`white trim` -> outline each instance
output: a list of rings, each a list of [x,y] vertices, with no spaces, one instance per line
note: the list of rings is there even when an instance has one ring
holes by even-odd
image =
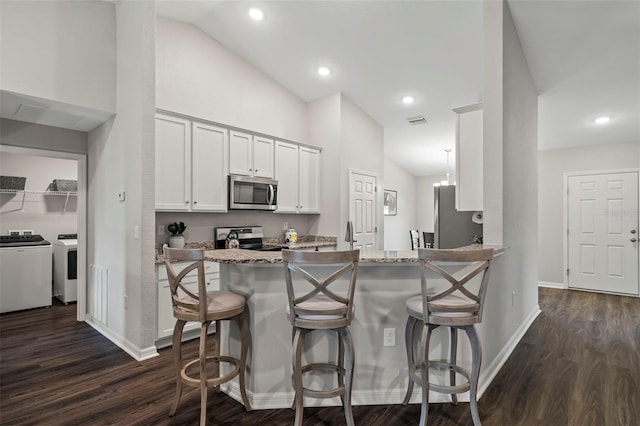
[[[86,322],[93,328],[109,340],[128,354],[137,361],[142,361],[159,356],[156,346],[150,346],[146,348],[140,348],[135,345],[125,338],[115,333],[111,329],[104,327],[100,322],[96,321],[88,314],[86,317]]]
[[[494,359],[481,373],[479,378],[478,401],[492,382],[528,329],[541,312],[538,304],[531,312],[508,340]],[[403,386],[385,390],[371,391],[353,390],[352,395],[353,405],[378,405],[401,404],[406,392],[407,375],[405,370],[393,384]],[[291,407],[293,399],[293,392],[264,393],[258,394],[246,392],[253,409],[275,409]],[[304,407],[318,407],[341,406],[341,401],[338,397],[325,399],[305,398]],[[242,402],[237,378],[220,386],[223,391],[237,401]],[[430,403],[447,403],[451,401],[450,396],[445,394],[430,392],[429,399]],[[421,404],[420,386],[416,385],[409,403]],[[469,402],[469,392],[458,395],[458,400],[462,402]]]
[[[561,289],[566,289],[568,288],[565,283],[557,283],[553,282],[539,281],[538,283],[538,287],[552,288]]]
[[[563,173],[563,272],[563,280],[564,288],[570,289],[567,271],[568,267],[568,195],[568,181],[569,177],[623,173],[638,173],[638,187],[640,191],[640,168],[629,168],[629,169],[584,171],[582,172],[567,172]],[[638,250],[638,264],[640,267],[640,250]],[[609,293],[605,291],[600,291],[603,293]],[[583,290],[577,287],[574,287],[576,289]],[[640,295],[631,294],[635,296],[640,296]],[[610,293],[613,294],[621,294],[619,293]]]
[[[76,317],[77,321],[86,321],[86,315],[87,253],[87,178],[87,154],[61,151],[48,150],[44,149],[0,144],[0,152],[73,160],[77,161],[78,190],[77,191],[77,226],[78,241],[77,250],[77,294]]]

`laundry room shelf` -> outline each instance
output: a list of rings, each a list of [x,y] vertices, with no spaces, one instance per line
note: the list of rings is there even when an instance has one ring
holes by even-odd
[[[21,206],[20,209],[12,210],[10,211],[20,211],[24,210],[24,206],[25,198],[26,194],[32,194],[50,196],[66,196],[63,212],[66,212],[69,197],[77,196],[77,191],[47,191],[25,190],[0,189],[0,194],[22,194]]]

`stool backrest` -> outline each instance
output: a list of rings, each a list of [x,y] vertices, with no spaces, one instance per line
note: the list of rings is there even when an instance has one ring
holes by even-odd
[[[419,232],[416,228],[415,230],[410,230],[411,248],[413,250],[417,250],[420,246],[419,236]]]
[[[425,322],[433,322],[434,317],[441,319],[443,324],[467,324],[481,321],[483,308],[489,276],[490,264],[494,253],[493,249],[461,250],[442,250],[419,248],[417,253],[422,265],[421,282]],[[482,277],[479,284],[471,280],[477,276]],[[469,285],[474,282],[474,286]]]
[[[164,247],[163,252],[172,300],[173,311],[179,310],[185,313],[189,312],[196,314],[200,321],[206,321],[208,304],[204,269],[204,250],[200,249],[180,249]],[[193,270],[197,270],[197,292],[194,292],[183,283],[185,276]],[[177,273],[171,263],[179,261],[193,261]],[[188,296],[191,298],[184,298],[183,294]]]
[[[309,320],[308,316],[318,315],[318,314],[335,317],[327,320],[327,327],[349,325],[353,317],[353,301],[356,283],[359,254],[359,249],[354,250],[319,252],[315,252],[296,250],[282,250],[282,256],[284,264],[289,306],[290,320],[293,326],[317,324],[318,320]],[[338,307],[319,310],[315,309],[309,309],[299,305],[321,294],[333,301],[337,302]],[[323,270],[334,271],[323,279],[318,279],[307,270],[314,265],[330,266],[334,268],[323,268]],[[348,281],[347,291],[338,293],[329,288],[333,284],[343,277]],[[300,285],[295,287],[293,281],[294,276],[302,278],[312,285],[304,287]]]

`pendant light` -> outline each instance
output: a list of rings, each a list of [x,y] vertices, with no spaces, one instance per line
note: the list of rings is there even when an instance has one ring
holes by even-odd
[[[443,186],[447,185],[446,186],[450,185],[450,179],[449,160],[449,154],[451,151],[450,147],[445,149],[446,155],[447,166],[446,173],[446,180],[441,181],[441,183],[439,183]]]

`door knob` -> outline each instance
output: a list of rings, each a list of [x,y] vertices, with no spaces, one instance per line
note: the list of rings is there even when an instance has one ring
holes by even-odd
[[[631,238],[631,240],[630,241],[634,243],[638,241],[637,240],[636,238]]]

